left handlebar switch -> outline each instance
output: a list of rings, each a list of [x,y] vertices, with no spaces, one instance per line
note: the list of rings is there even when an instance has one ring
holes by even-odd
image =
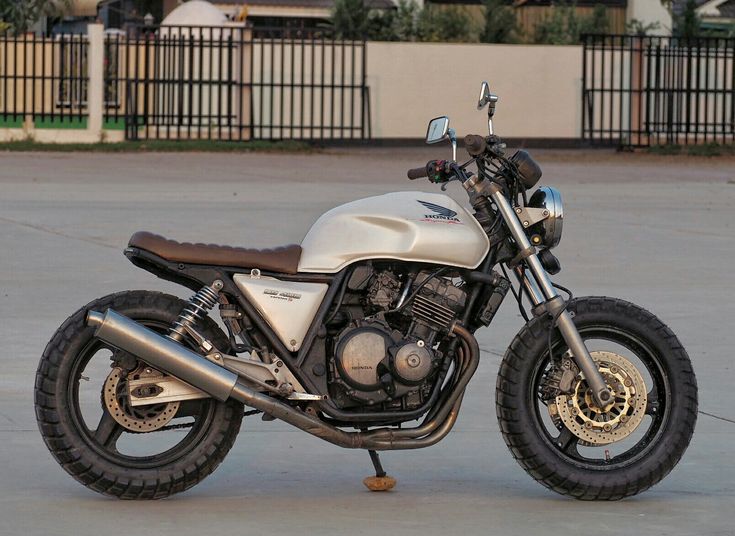
[[[448,169],[447,162],[446,160],[432,160],[427,163],[426,168],[429,181],[433,183],[443,183],[448,181],[450,173]]]

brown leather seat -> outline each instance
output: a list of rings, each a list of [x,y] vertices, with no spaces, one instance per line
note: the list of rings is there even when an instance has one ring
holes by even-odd
[[[264,249],[260,250],[200,243],[183,243],[168,239],[162,236],[147,232],[137,232],[130,237],[129,246],[145,250],[170,261],[194,264],[198,264],[252,268],[281,273],[296,274],[302,249],[299,245],[291,245],[270,249]]]

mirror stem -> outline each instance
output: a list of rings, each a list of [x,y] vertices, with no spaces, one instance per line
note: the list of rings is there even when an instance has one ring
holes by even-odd
[[[456,163],[457,161],[457,142],[456,133],[455,129],[451,128],[448,131],[449,138],[452,146],[452,161]]]

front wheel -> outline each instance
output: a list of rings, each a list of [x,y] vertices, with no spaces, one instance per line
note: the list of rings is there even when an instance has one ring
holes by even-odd
[[[651,313],[629,302],[606,297],[586,297],[570,301],[567,308],[614,396],[614,402],[606,408],[597,407],[558,330],[548,337],[549,320],[540,318],[532,319],[516,337],[504,356],[496,385],[497,415],[505,442],[524,470],[543,485],[559,493],[585,500],[616,500],[642,492],[662,480],[680,460],[692,437],[697,415],[697,385],[688,355],[673,332]]]

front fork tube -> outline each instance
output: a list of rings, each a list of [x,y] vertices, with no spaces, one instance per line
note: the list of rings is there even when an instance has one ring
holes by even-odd
[[[500,212],[521,252],[532,252],[524,259],[532,278],[522,267],[516,274],[532,302],[535,306],[549,301],[559,296],[528,239],[523,228],[511,206],[498,185],[492,183],[489,188],[491,198]],[[592,391],[595,401],[601,408],[605,408],[611,401],[611,395],[605,381],[585,345],[573,321],[571,314],[563,309],[556,321],[558,329],[572,354],[575,362],[583,374]]]

